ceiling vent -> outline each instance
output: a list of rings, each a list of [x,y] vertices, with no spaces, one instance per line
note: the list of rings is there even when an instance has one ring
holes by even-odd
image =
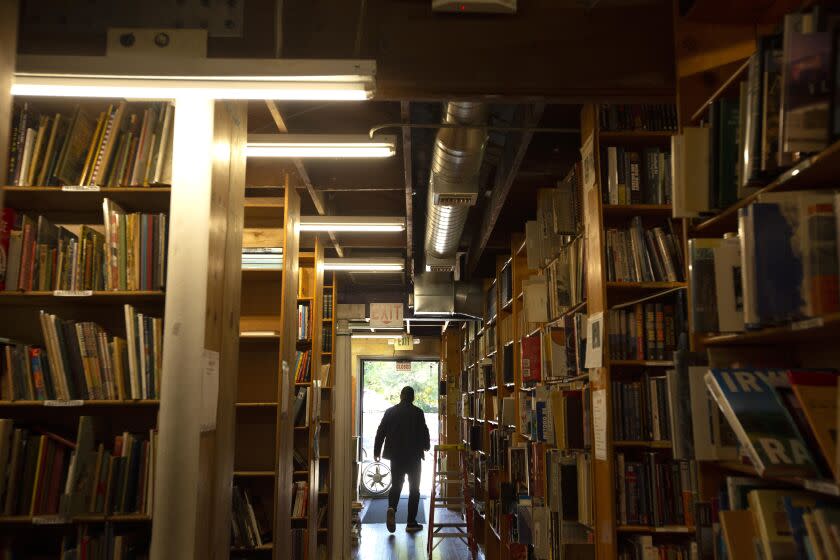
[[[494,13],[515,14],[517,11],[517,0],[462,0],[458,1],[450,0],[432,0],[433,11],[459,13]]]

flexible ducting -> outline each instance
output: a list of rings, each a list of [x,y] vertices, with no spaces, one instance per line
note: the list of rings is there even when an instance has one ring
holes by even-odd
[[[447,102],[443,123],[462,125],[458,127],[440,129],[435,140],[429,184],[425,240],[426,269],[454,270],[454,259],[465,224],[470,206],[475,205],[478,194],[478,179],[487,137],[486,123],[487,119],[487,106],[481,103],[467,102]]]

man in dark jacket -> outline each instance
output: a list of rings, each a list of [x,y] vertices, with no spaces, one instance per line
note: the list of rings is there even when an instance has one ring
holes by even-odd
[[[424,451],[431,449],[429,433],[422,410],[412,404],[414,400],[414,389],[406,385],[400,393],[400,403],[390,408],[386,411],[378,428],[375,440],[374,455],[376,462],[380,460],[384,440],[384,458],[391,460],[392,486],[389,493],[389,507],[387,513],[387,527],[390,532],[395,532],[395,515],[402,490],[405,476],[408,475],[409,485],[409,493],[406,532],[414,532],[422,530],[422,526],[416,520],[419,501],[419,489],[421,474],[421,463]]]

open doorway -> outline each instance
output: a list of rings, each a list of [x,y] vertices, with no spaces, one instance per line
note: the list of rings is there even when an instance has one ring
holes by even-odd
[[[413,387],[415,392],[414,404],[423,410],[432,448],[438,443],[438,398],[439,360],[361,359],[361,393],[360,418],[362,441],[362,494],[368,501],[362,523],[384,523],[384,513],[387,509],[387,497],[391,482],[389,462],[385,460],[380,464],[374,463],[373,456],[376,432],[386,410],[398,403],[401,389],[407,385]],[[427,511],[427,499],[431,491],[432,479],[432,457],[429,451],[423,461],[420,489],[421,498],[418,516],[425,519]],[[397,510],[397,521],[405,514],[409,489],[407,479],[403,486],[400,506]]]

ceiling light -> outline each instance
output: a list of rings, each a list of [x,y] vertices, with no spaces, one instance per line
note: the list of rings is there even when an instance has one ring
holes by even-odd
[[[299,158],[381,158],[394,156],[396,152],[394,136],[384,135],[371,139],[365,135],[306,135],[284,134],[256,134],[249,135],[246,150],[246,157]]]
[[[397,339],[406,335],[403,331],[399,333],[388,334],[378,333],[355,333],[351,335],[351,338],[360,339]]]
[[[404,270],[404,261],[400,258],[369,258],[367,259],[339,258],[333,259],[324,259],[324,270],[333,271],[370,272],[400,272]]]
[[[172,99],[192,96],[217,99],[246,100],[364,100],[373,97],[375,64],[371,61],[312,61],[269,59],[226,59],[143,56],[131,57],[129,64],[125,57],[23,55],[18,57],[11,91],[12,95],[146,99]]]
[[[405,230],[405,219],[401,217],[376,217],[324,216],[302,216],[300,220],[300,231],[323,232],[400,232]]]

